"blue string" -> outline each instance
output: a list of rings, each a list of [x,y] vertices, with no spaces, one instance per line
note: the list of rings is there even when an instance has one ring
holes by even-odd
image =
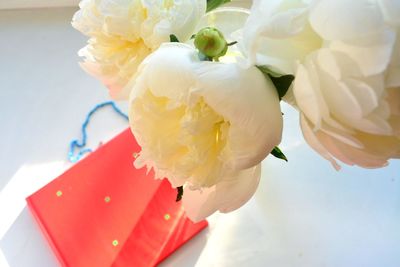
[[[85,148],[87,140],[87,134],[86,129],[89,123],[91,118],[94,114],[97,111],[102,108],[107,106],[111,106],[116,113],[120,115],[127,120],[128,120],[128,116],[119,109],[113,101],[106,101],[108,102],[101,103],[95,106],[88,114],[81,128],[82,136],[82,140],[80,141],[76,139],[70,142],[70,149],[68,154],[68,158],[70,162],[74,163],[78,161],[82,158],[84,154],[91,152],[93,150],[89,148]],[[74,155],[75,149],[75,148],[80,149],[76,155]]]

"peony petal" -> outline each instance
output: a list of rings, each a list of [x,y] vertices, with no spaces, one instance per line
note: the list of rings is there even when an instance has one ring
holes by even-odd
[[[192,221],[197,222],[205,218],[218,210],[222,212],[229,212],[239,208],[247,202],[254,194],[257,188],[261,174],[261,165],[260,165],[244,170],[238,172],[210,188],[206,188],[199,190],[191,190],[190,187],[185,187],[182,202],[187,215]]]
[[[228,177],[216,185],[217,200],[220,212],[227,213],[235,210],[239,208],[245,204],[255,193],[259,183],[261,175],[261,164],[260,164],[248,169],[240,171],[240,173],[235,177]]]
[[[391,126],[392,126],[394,133],[394,135],[399,137],[400,139],[400,89],[398,88],[391,88],[389,89],[388,90],[388,96],[387,98],[389,103],[392,116],[389,121]],[[400,149],[399,147],[399,151],[400,153]]]
[[[395,40],[396,40],[396,33],[390,29],[386,29],[382,31],[358,38],[354,38],[347,42],[339,41],[332,41],[329,46],[332,50],[343,52],[356,62],[360,68],[363,75],[367,76],[377,74],[383,72],[387,67],[390,61]]]
[[[312,62],[308,62],[307,66],[300,65],[297,70],[295,81],[294,79],[293,91],[298,107],[315,126],[319,127],[322,117],[329,117],[329,112],[327,107],[320,91],[318,77],[316,73],[315,66]]]
[[[292,1],[276,0],[274,1],[257,1],[253,4],[249,18],[243,30],[244,37],[243,38],[245,53],[248,57],[249,64],[266,65],[272,66],[283,73],[292,74],[295,72],[295,64],[297,60],[302,60],[307,54],[321,46],[321,39],[316,35],[307,22],[307,18],[308,6],[302,1]]]
[[[378,96],[375,91],[375,88],[371,87],[366,81],[355,79],[350,78],[345,80],[345,82],[349,88],[351,88],[352,93],[357,100],[361,108],[363,116],[367,115],[377,108],[379,104],[379,100]],[[381,87],[383,90],[383,83]]]
[[[89,40],[89,45],[88,45],[79,51],[79,56],[84,57],[85,61],[79,64],[85,71],[97,78],[104,83],[109,90],[110,95],[113,99],[120,100],[127,100],[131,89],[125,86],[135,73],[139,64],[151,52],[143,44],[142,42],[132,43],[127,43],[123,41],[117,45],[117,41],[109,38],[93,38]]]
[[[383,29],[383,16],[377,3],[373,1],[367,1],[359,0],[355,1],[341,0],[323,0],[321,1],[317,1],[310,13],[310,22],[315,31],[326,40],[343,40],[352,39],[365,36]]]
[[[378,0],[378,4],[379,3],[385,18],[385,21],[390,24],[397,27],[400,27],[400,15],[399,17],[400,11],[400,2],[397,0]]]
[[[389,137],[359,133],[357,137],[360,140],[364,143],[364,149],[358,149],[347,145],[319,131],[318,138],[320,141],[329,152],[338,159],[349,165],[357,165],[364,168],[378,168],[386,166],[390,158],[393,158],[399,155],[400,147],[400,139],[395,137]]]
[[[307,119],[303,114],[301,114],[300,119],[300,123],[303,134],[305,139],[310,146],[318,153],[324,158],[328,160],[336,170],[340,170],[340,166],[332,156],[329,152],[320,142],[313,131],[309,121]]]
[[[234,162],[226,162],[235,169],[241,169],[253,166],[265,158],[274,147],[280,143],[283,124],[278,95],[271,81],[267,80],[257,68],[253,67],[246,69],[241,68],[238,64],[218,64],[205,62],[196,69],[196,75],[198,79],[198,84],[191,94],[202,96],[210,106],[220,114],[229,120],[230,128],[228,142],[229,151],[224,151],[228,154],[228,158],[233,158]]]
[[[199,62],[198,56],[196,54],[194,49],[188,45],[181,43],[167,43],[162,45],[156,52],[149,55],[142,64],[139,72],[151,73],[151,76],[148,75],[141,78],[142,85],[132,92],[131,99],[142,94],[148,89],[156,96],[161,96],[170,98],[178,102],[187,102],[189,92],[188,89],[194,86],[195,77],[189,66]],[[134,80],[129,86],[136,86]],[[174,79],[170,79],[173,74]],[[181,89],[185,87],[185,91]]]
[[[281,0],[271,0],[267,1],[254,1],[251,10],[251,15],[246,25],[251,27],[251,24],[260,24],[256,27],[259,34],[273,38],[281,38],[290,37],[300,32],[303,28],[306,22],[306,14],[308,10],[308,5],[298,0],[287,1]]]
[[[185,186],[184,194],[182,198],[183,206],[187,216],[194,222],[200,221],[209,216],[218,210],[218,208],[216,205],[216,195],[215,186],[211,187],[197,190],[192,190]]]
[[[316,66],[322,70],[319,73],[320,84],[325,100],[329,107],[329,112],[338,120],[359,130],[376,134],[389,134],[392,130],[385,120],[389,117],[389,112],[383,112],[385,107],[380,100],[384,91],[383,75],[370,76],[366,78],[353,76],[352,73],[347,73],[346,69],[353,65],[352,61],[347,59],[342,53],[333,52],[327,49],[322,49],[317,54],[318,62]],[[328,124],[334,125],[327,120]]]
[[[396,43],[395,43],[390,64],[387,71],[386,78],[386,85],[388,88],[395,87],[400,87],[400,29],[397,29],[397,34]]]
[[[388,103],[389,103],[392,114],[400,116],[400,87],[398,88],[391,88],[387,90],[388,95],[387,98]]]
[[[385,135],[389,136],[393,134],[393,130],[388,120],[389,118],[384,119],[373,114],[374,115],[369,116],[365,119],[362,120],[357,123],[357,128],[361,128],[364,132],[374,134],[381,135]]]
[[[358,139],[354,137],[355,131],[351,132],[341,131],[340,129],[329,126],[331,125],[323,124],[320,130],[321,132],[325,133],[341,142],[353,147],[362,149],[365,146]]]
[[[387,160],[373,155],[362,150],[357,150],[345,145],[336,139],[327,135],[323,133],[319,132],[317,137],[324,146],[333,156],[341,161],[346,164],[351,166],[356,165],[366,168],[377,168],[382,167],[387,165]]]
[[[387,71],[386,84],[389,88],[392,87],[399,87],[400,85],[400,66],[398,67],[393,67],[389,68],[388,73]]]
[[[363,118],[363,114],[361,106],[357,98],[353,94],[350,87],[346,83],[336,81],[327,75],[323,75],[321,78],[321,88],[323,88],[323,93],[326,101],[329,106],[329,109],[332,114],[334,114],[337,119],[344,122],[359,120]]]
[[[180,41],[184,42],[188,40],[194,32],[198,22],[205,15],[206,9],[206,1],[202,0],[171,1],[171,5],[165,4],[165,1],[153,0],[142,0],[143,5],[145,6],[147,11],[146,16],[141,28],[141,36],[146,44],[153,49],[158,48],[162,42],[168,42],[170,33],[176,35]]]
[[[304,28],[306,24],[307,20],[307,8],[302,7],[300,8],[292,9],[282,12],[273,15],[266,20],[264,22],[259,29],[258,33],[262,36],[274,39],[287,38],[297,34],[301,32]]]

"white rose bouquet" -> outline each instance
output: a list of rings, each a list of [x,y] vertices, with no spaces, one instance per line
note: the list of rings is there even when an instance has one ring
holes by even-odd
[[[216,211],[227,212],[237,209],[249,200],[257,188],[261,173],[260,162],[270,154],[281,159],[288,160],[279,148],[283,127],[280,100],[286,101],[299,111],[301,126],[305,138],[309,145],[339,169],[338,159],[347,164],[370,168],[382,167],[392,158],[400,158],[400,3],[395,0],[360,0],[351,2],[343,0],[254,0],[250,10],[219,7],[230,0],[83,0],[73,19],[73,26],[90,37],[88,45],[79,52],[84,57],[83,68],[98,78],[109,88],[111,97],[118,99],[129,99],[129,117],[131,129],[142,149],[135,159],[134,167],[154,169],[156,178],[167,178],[178,191],[177,199],[182,201],[188,216],[197,222]]]

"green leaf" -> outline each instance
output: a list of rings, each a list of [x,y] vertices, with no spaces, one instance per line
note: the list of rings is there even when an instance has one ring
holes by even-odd
[[[209,12],[213,10],[226,3],[231,2],[231,0],[207,0],[207,12]]]
[[[169,38],[170,36],[170,42],[179,42],[178,38],[173,34],[170,34]]]
[[[183,186],[179,186],[181,187],[177,187],[177,193],[176,202],[178,202],[182,199],[183,195]]]
[[[278,93],[280,99],[282,99],[287,92],[291,85],[295,77],[292,75],[284,75],[276,72],[272,70],[266,66],[257,66],[258,69],[267,77],[271,80],[275,87]]]
[[[286,156],[284,154],[279,148],[280,147],[276,147],[271,151],[270,155],[271,154],[277,158],[284,160],[287,162],[288,160]]]

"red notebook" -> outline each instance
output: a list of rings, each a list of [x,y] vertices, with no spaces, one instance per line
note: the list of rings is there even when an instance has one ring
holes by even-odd
[[[39,224],[62,266],[75,267],[133,267],[155,266],[180,246],[207,226],[207,221],[194,224],[185,215],[180,202],[175,202],[177,192],[166,179],[162,180],[154,180],[152,171],[147,175],[145,169],[136,170],[133,166],[133,153],[141,150],[128,128],[119,135],[76,164],[66,172],[32,195],[27,198],[28,205]]]

